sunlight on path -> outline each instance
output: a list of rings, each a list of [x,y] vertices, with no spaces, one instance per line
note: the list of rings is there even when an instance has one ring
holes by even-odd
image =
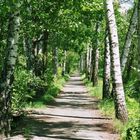
[[[84,85],[82,80],[79,75],[73,75],[67,83],[62,90],[62,92],[56,100],[56,103],[53,105],[51,105],[46,108],[36,109],[32,110],[32,112],[27,120],[25,120],[26,124],[30,129],[30,139],[35,140],[119,140],[118,135],[113,132],[112,120],[109,118],[102,116],[97,106],[98,102],[98,100],[94,98],[89,96],[86,88]],[[21,134],[17,132],[17,133],[13,136],[12,140],[22,140],[27,139],[20,135],[16,135],[16,134]]]

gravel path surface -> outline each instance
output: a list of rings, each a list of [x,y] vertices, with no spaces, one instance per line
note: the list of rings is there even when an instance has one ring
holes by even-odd
[[[112,121],[111,118],[104,117],[99,110],[97,106],[99,101],[95,98],[90,96],[82,80],[79,75],[73,75],[68,82],[67,82],[62,90],[62,93],[56,98],[56,102],[54,105],[50,105],[45,108],[35,109],[33,109],[28,117],[24,120],[24,125],[18,130],[14,132],[13,132],[11,140],[66,140],[117,140],[119,139],[119,135],[115,133],[114,129],[112,125]],[[22,131],[24,131],[26,135],[22,136]]]

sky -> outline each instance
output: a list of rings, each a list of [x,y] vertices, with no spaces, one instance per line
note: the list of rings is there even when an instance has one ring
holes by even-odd
[[[134,6],[134,0],[119,0],[120,4],[120,11],[122,12],[126,12]]]

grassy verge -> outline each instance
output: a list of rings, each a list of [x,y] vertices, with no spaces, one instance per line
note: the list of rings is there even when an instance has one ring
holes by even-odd
[[[85,80],[83,76],[83,78],[85,83],[90,94],[93,96],[98,97],[96,98],[100,99],[99,105],[99,109],[101,110],[104,115],[109,116],[113,118],[114,126],[117,132],[120,133],[120,136],[122,140],[140,140],[140,107],[138,102],[133,98],[130,98],[127,94],[126,96],[126,100],[127,108],[129,116],[129,120],[126,124],[122,124],[119,120],[115,119],[114,103],[112,99],[106,100],[102,100],[102,79],[99,79],[99,82],[97,86],[95,87],[93,87],[91,82],[89,82],[86,78]]]

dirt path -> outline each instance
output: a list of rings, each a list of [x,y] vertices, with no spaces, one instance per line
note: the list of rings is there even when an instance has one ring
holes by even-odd
[[[12,140],[25,140],[28,138],[26,138],[20,134],[24,131],[26,137],[29,137],[29,139],[34,140],[119,140],[118,135],[113,132],[112,121],[112,120],[101,115],[101,114],[97,107],[98,101],[98,100],[88,95],[87,90],[83,83],[83,82],[79,76],[78,75],[76,76],[72,76],[65,86],[64,87],[62,91],[62,94],[56,99],[56,103],[53,105],[51,105],[46,108],[38,109],[34,109],[30,116],[24,120],[24,124],[22,128],[19,129],[11,134],[13,135]]]

